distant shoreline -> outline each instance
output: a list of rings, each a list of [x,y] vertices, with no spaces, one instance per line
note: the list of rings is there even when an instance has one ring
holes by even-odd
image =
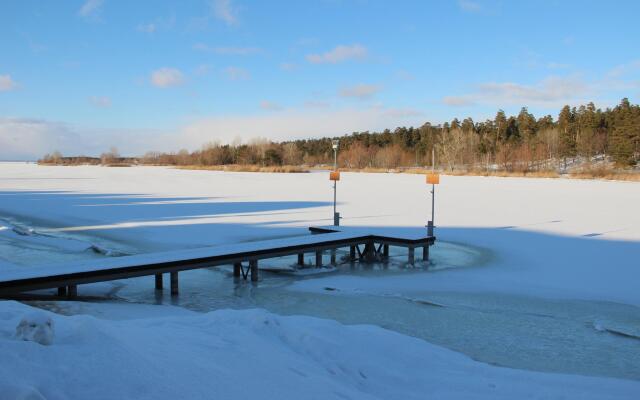
[[[451,171],[435,170],[441,174],[447,176],[474,176],[497,177],[544,178],[586,179],[599,180],[625,181],[640,182],[640,171],[628,171],[599,166],[597,167],[586,167],[572,172],[562,173],[552,170],[547,170],[526,172],[497,170],[463,169]],[[104,164],[96,163],[52,163],[17,161],[15,163],[32,163],[44,166],[93,166],[116,167],[151,166],[160,166],[186,170],[197,170],[231,172],[283,173],[308,173],[315,170],[333,170],[332,166],[326,165],[293,165],[267,166],[238,164],[216,165],[205,166],[201,165],[184,165],[178,166],[169,164],[121,163]],[[404,167],[387,169],[383,168],[338,168],[343,172],[366,173],[390,173],[425,174],[433,171],[428,167]],[[13,161],[0,161],[6,163],[13,163]]]

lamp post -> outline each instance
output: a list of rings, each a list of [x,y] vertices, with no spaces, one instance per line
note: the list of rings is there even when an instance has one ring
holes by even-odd
[[[439,183],[439,174],[435,174],[435,149],[432,149],[432,172],[429,174],[427,174],[427,178],[426,180],[427,184],[431,184],[431,219],[427,225],[428,232],[428,236],[434,236],[435,200],[435,185]]]
[[[334,219],[334,226],[339,226],[339,222],[340,216],[336,209],[337,195],[337,181],[339,179],[333,179],[334,199],[333,209]],[[337,155],[339,140],[335,139],[332,142],[332,147],[334,154],[334,172],[338,172],[337,165]]]

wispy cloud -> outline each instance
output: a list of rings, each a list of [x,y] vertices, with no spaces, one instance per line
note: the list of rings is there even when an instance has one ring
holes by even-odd
[[[100,108],[108,108],[110,107],[112,103],[110,98],[106,96],[92,96],[89,98],[89,102],[94,106]]]
[[[141,32],[148,33],[150,34],[155,32],[157,28],[156,24],[154,23],[142,23],[137,26],[137,30]]]
[[[450,106],[467,106],[474,105],[475,103],[471,95],[463,95],[461,96],[445,96],[443,99],[443,103]]]
[[[105,0],[86,0],[78,11],[78,15],[84,18],[89,18],[87,17],[95,16],[100,10]]]
[[[0,92],[15,90],[18,86],[17,81],[13,80],[11,76],[7,74],[8,75],[0,75]]]
[[[209,74],[211,70],[211,66],[207,64],[199,64],[193,71],[193,73],[198,76],[204,76]]]
[[[196,50],[200,51],[209,52],[222,55],[231,55],[244,56],[256,54],[261,53],[262,49],[255,47],[221,47],[211,46],[201,43],[197,43],[192,47]]]
[[[228,79],[233,80],[246,80],[250,78],[250,74],[249,73],[246,69],[238,67],[230,66],[226,68],[225,67],[224,72]]]
[[[466,12],[473,13],[477,13],[481,11],[482,11],[482,6],[478,3],[474,1],[468,0],[459,0],[458,5],[460,9]]]
[[[377,85],[367,84],[358,84],[353,86],[345,87],[339,90],[339,95],[342,97],[348,97],[357,98],[362,100],[370,98],[380,91],[381,87]]]
[[[576,100],[580,100],[591,92],[591,88],[587,83],[576,77],[564,77],[552,76],[531,85],[527,85],[511,82],[491,82],[479,84],[474,92],[459,96],[449,96],[442,98],[445,104],[453,106],[464,106],[476,104],[488,104],[501,106],[508,105],[530,105],[554,107]]]
[[[293,71],[297,69],[297,65],[293,63],[281,63],[279,67],[280,67],[281,70],[291,72],[289,71]]]
[[[276,103],[271,101],[264,100],[260,102],[260,108],[264,110],[273,111],[279,111],[283,109],[284,108],[280,105]]]
[[[561,63],[552,61],[546,64],[547,68],[552,69],[565,69],[570,68],[570,65],[565,63]]]
[[[212,0],[212,9],[215,17],[220,20],[224,22],[228,25],[233,25],[238,22],[237,11],[233,6],[231,0]]]
[[[340,45],[329,51],[321,54],[310,54],[306,56],[307,61],[311,63],[318,64],[329,63],[334,64],[351,60],[364,60],[368,55],[368,51],[364,46],[357,44],[351,45]]]
[[[640,71],[640,59],[626,63],[618,65],[613,68],[608,72],[607,76],[611,78],[619,78],[625,75],[635,72]]]
[[[149,34],[153,34],[161,30],[167,30],[173,28],[175,24],[176,20],[175,14],[169,17],[163,17],[157,18],[150,22],[146,22],[138,24],[136,28],[137,31]]]
[[[331,107],[330,103],[329,103],[325,101],[313,100],[309,100],[304,102],[304,107],[309,108],[327,108]]]
[[[161,68],[152,72],[150,78],[151,83],[155,86],[161,88],[166,88],[171,87],[178,86],[184,83],[184,75],[178,69],[170,68],[164,67],[166,68]]]
[[[407,71],[405,70],[400,70],[396,72],[395,77],[398,79],[406,81],[411,81],[415,79],[415,76]]]

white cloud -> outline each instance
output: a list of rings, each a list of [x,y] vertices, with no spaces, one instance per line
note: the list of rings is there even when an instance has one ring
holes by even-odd
[[[89,98],[89,102],[96,107],[103,108],[108,108],[110,107],[112,103],[110,98],[106,96],[92,96]]]
[[[10,75],[6,74],[8,75],[0,75],[0,92],[6,91],[10,91],[16,89],[18,86],[17,82],[12,79]]]
[[[223,55],[236,55],[243,56],[261,53],[262,49],[255,47],[215,47],[211,46],[201,43],[197,43],[192,47],[196,50],[218,54]]]
[[[461,96],[445,96],[443,99],[443,103],[450,106],[464,106],[473,105],[476,103],[470,97],[469,95],[463,96],[465,95]]]
[[[230,66],[226,68],[225,67],[224,72],[228,79],[233,80],[246,80],[250,78],[250,76],[249,72],[245,69],[238,67]]]
[[[122,128],[109,130],[80,127],[60,122],[29,118],[0,118],[0,160],[35,160],[47,153],[59,151],[64,155],[81,155],[96,156],[114,146],[118,147],[123,155],[140,155],[148,151],[171,151],[183,147],[179,134],[155,130],[137,130]]]
[[[74,126],[68,124],[36,119],[23,119],[0,118],[0,160],[34,160],[56,150],[65,155],[98,155],[113,146],[117,147],[123,155],[141,155],[148,151],[175,151],[182,148],[193,150],[198,149],[205,143],[217,140],[223,143],[230,143],[238,138],[247,141],[253,138],[262,137],[277,141],[348,134],[354,131],[377,130],[397,126],[417,126],[424,122],[423,117],[415,110],[377,107],[333,109],[318,103],[318,107],[311,108],[303,107],[283,110],[272,113],[259,112],[247,115],[221,115],[197,119],[172,131],[148,130],[137,130],[122,128],[107,130],[99,130]]]
[[[356,131],[379,130],[396,126],[417,126],[424,122],[422,117],[414,110],[409,110],[378,107],[361,108],[348,108],[339,110],[319,108],[289,109],[276,113],[254,115],[216,116],[195,121],[184,127],[176,139],[180,145],[195,149],[200,147],[204,143],[218,140],[223,143],[230,143],[237,137],[247,140],[252,138],[263,137],[277,141],[328,136],[339,136]]]
[[[161,88],[165,88],[177,86],[181,85],[184,81],[184,77],[182,73],[178,69],[170,68],[161,68],[152,72],[150,79],[152,84],[157,87]]]
[[[87,18],[95,15],[98,13],[104,2],[103,0],[87,0],[78,11],[78,15],[82,17]]]
[[[150,34],[155,32],[157,28],[156,24],[154,23],[142,23],[137,26],[137,30],[141,32],[148,33]]]
[[[310,54],[306,56],[307,61],[315,64],[330,63],[334,64],[350,60],[364,60],[368,55],[368,51],[364,46],[357,44],[351,45],[340,45],[329,51],[321,54]]]
[[[271,101],[264,100],[260,102],[260,108],[270,111],[279,111],[283,109],[284,108],[280,105],[276,103]]]
[[[442,100],[446,105],[461,106],[475,104],[488,104],[500,106],[511,105],[557,107],[570,102],[583,101],[586,95],[593,93],[590,85],[575,77],[562,77],[552,76],[531,85],[527,85],[510,82],[491,82],[479,84],[474,92],[459,96],[447,96]]]
[[[81,146],[77,145],[80,141],[75,133],[70,130],[69,127],[64,124],[35,119],[15,118],[0,118],[0,160],[33,160],[40,157],[46,153],[58,150],[66,149],[77,153],[81,152]]]
[[[223,21],[228,25],[233,25],[237,23],[237,13],[231,3],[231,0],[213,0],[212,7],[215,17]]]
[[[377,85],[365,84],[357,84],[357,85],[341,88],[338,94],[342,97],[352,97],[360,99],[367,99],[372,97],[380,91],[381,87]]]
[[[460,9],[466,12],[475,13],[479,12],[482,10],[482,6],[478,3],[474,1],[466,0],[459,0],[458,5]]]

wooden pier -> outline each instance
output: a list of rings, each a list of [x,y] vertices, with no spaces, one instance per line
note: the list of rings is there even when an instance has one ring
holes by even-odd
[[[254,283],[259,280],[258,260],[297,255],[299,265],[304,265],[304,255],[310,253],[315,255],[315,267],[322,267],[324,252],[330,252],[332,265],[336,263],[336,249],[349,248],[349,258],[351,262],[372,263],[389,257],[389,246],[403,247],[408,249],[408,264],[415,264],[415,248],[422,249],[422,260],[429,260],[429,247],[435,243],[435,236],[428,236],[425,229],[424,234],[407,233],[397,229],[391,234],[372,228],[354,228],[330,226],[309,228],[312,234],[304,236],[166,252],[117,257],[29,268],[17,268],[0,272],[0,297],[15,297],[27,292],[44,289],[57,289],[58,296],[70,298],[77,297],[78,285],[146,276],[155,276],[155,290],[163,290],[164,282],[164,274],[169,274],[170,291],[173,296],[179,294],[179,272],[188,270],[214,267],[224,265],[233,265],[233,275],[237,278],[251,279]]]

